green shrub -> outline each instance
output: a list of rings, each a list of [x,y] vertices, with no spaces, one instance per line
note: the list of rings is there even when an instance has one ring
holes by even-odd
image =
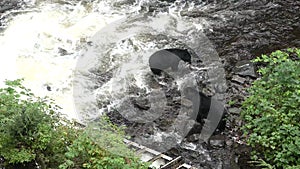
[[[59,168],[66,169],[75,169],[79,168],[96,169],[141,168],[147,168],[147,166],[140,162],[123,142],[125,136],[124,131],[111,123],[105,118],[85,129],[77,127],[71,122],[63,118],[59,113],[59,107],[54,104],[51,100],[37,97],[21,84],[22,80],[17,80],[13,81],[6,81],[6,87],[0,89],[0,156],[4,158],[6,167],[17,165],[18,167],[27,164],[32,167],[37,163],[41,169],[55,169]]]
[[[63,130],[72,130],[69,127],[62,125],[62,122],[68,123],[58,115],[59,108],[52,103],[51,103],[49,99],[36,97],[30,90],[21,85],[21,80],[16,80],[14,81],[6,81],[6,87],[1,89],[0,90],[0,154],[8,163],[13,164],[33,162],[37,161],[40,165],[44,166],[46,165],[51,167],[51,163],[58,163],[62,162],[62,158],[57,158],[57,156],[62,155],[63,152],[66,151],[65,140],[72,139],[71,135],[66,136],[62,134]]]
[[[241,114],[245,122],[243,129],[248,144],[255,148],[252,158],[255,160],[262,158],[268,163],[277,168],[297,168],[300,164],[300,82],[300,64],[299,60],[300,56],[300,49],[289,49],[285,52],[279,51],[274,52],[268,56],[263,55],[253,61],[265,64],[265,67],[258,70],[261,75],[261,79],[255,81],[249,91],[250,95],[245,101],[242,106],[243,110]],[[290,59],[291,54],[292,56],[296,56],[299,58]]]
[[[99,122],[90,124],[73,143],[73,144],[68,147],[68,151],[66,153],[66,158],[64,163],[58,167],[61,169],[78,168],[91,169],[147,169],[149,165],[145,163],[140,162],[140,160],[135,156],[133,151],[128,148],[124,143],[125,134],[123,130],[114,125],[104,116]]]

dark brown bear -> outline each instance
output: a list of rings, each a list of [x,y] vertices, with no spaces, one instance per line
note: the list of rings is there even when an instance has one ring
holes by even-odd
[[[187,50],[185,49],[165,49],[158,51],[151,55],[149,59],[149,65],[152,72],[157,75],[161,75],[161,72],[171,67],[172,71],[177,71],[178,69],[179,62],[182,60],[190,64],[191,64],[191,56]]]

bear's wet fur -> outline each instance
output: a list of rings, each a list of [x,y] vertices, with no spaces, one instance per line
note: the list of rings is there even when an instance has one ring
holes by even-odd
[[[220,104],[222,103],[217,101],[216,100],[212,101],[213,98],[210,96],[205,95],[204,93],[200,92],[193,88],[189,87],[185,89],[185,97],[193,103],[193,113],[191,116],[192,119],[195,119],[195,121],[203,126],[205,118],[206,119],[207,119],[209,111],[210,111],[212,105],[210,104],[215,103],[221,105],[222,108],[224,106]],[[216,129],[215,133],[221,132],[225,130],[226,124],[225,118],[226,112],[225,108],[223,108],[219,110],[222,111],[222,116],[221,120],[218,125]],[[190,133],[187,135],[194,134],[194,132],[193,132],[191,133]],[[202,130],[198,131],[199,132]]]
[[[161,72],[169,68],[173,69],[171,70],[173,71],[177,71],[179,63],[181,60],[190,64],[191,64],[191,56],[187,49],[179,49],[173,48],[175,49],[164,49],[156,52],[150,56],[149,61],[149,65],[152,72],[157,75],[161,75]]]

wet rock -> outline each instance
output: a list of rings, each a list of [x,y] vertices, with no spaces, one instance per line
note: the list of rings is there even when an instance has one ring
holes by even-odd
[[[240,117],[236,117],[234,120],[235,125],[239,127],[241,127],[243,123],[243,121]]]
[[[0,13],[2,13],[13,8],[13,6],[4,6],[0,8]]]
[[[188,135],[187,140],[189,142],[195,142],[199,140],[200,136],[200,134],[193,134],[189,136]]]
[[[51,87],[48,85],[47,84],[46,88],[48,91],[52,91]]]
[[[248,60],[245,60],[237,62],[234,70],[234,73],[241,76],[249,76],[255,78],[257,77],[254,66],[254,64]]]
[[[240,84],[244,84],[246,81],[246,79],[237,75],[235,75],[232,77],[232,81],[236,82]]]
[[[58,53],[62,56],[70,54],[69,53],[66,49],[59,47],[58,48]]]
[[[198,143],[185,142],[185,141],[181,143],[180,146],[180,147],[184,149],[189,150],[195,151],[197,149],[197,145]]]
[[[9,18],[11,18],[11,16],[7,15],[5,15],[5,13],[14,9],[18,9],[21,8],[22,1],[12,0],[1,0],[0,3],[0,31],[6,27],[8,26],[8,25],[7,21],[8,23]]]
[[[300,17],[297,13],[300,9],[300,1],[289,0],[284,2],[279,0],[272,1],[268,0],[259,1],[259,0],[248,0],[244,1],[219,1],[211,3],[212,5],[207,7],[204,9],[199,8],[192,13],[187,12],[187,17],[190,13],[194,17],[204,17],[213,24],[205,30],[209,39],[211,39],[216,46],[218,52],[221,57],[227,58],[237,53],[241,59],[251,59],[262,54],[269,53],[275,50],[298,45],[299,43],[299,35],[297,30],[299,26]],[[199,15],[195,15],[195,13],[199,13]],[[202,16],[204,12],[206,16]],[[213,17],[206,17],[207,16],[215,16]],[[211,28],[214,31],[210,31]]]
[[[234,107],[232,108],[230,108],[228,109],[229,113],[238,115],[239,113],[240,115],[241,109],[240,108]]]
[[[121,0],[119,1],[113,2],[113,6],[117,7],[121,7],[123,5],[133,4],[136,2],[133,0]]]
[[[137,99],[132,99],[132,101],[131,101],[134,106],[135,107],[142,110],[146,110],[150,109],[149,100],[145,98],[135,98]]]
[[[238,92],[239,94],[243,89],[244,91],[244,86],[240,84],[236,83],[232,83],[231,86],[232,84],[232,88],[236,89]],[[244,78],[245,80],[246,82],[246,78]],[[236,74],[236,76],[237,76],[237,75]]]
[[[231,140],[226,140],[225,144],[226,142],[226,146],[231,147],[233,145],[233,141]]]
[[[210,146],[214,147],[215,148],[221,148],[225,146],[225,136],[219,135],[215,135],[217,136],[212,136],[209,141]]]
[[[17,7],[18,3],[16,0],[11,0],[13,1],[9,0],[4,0],[0,2],[0,13],[2,13],[6,11]]]

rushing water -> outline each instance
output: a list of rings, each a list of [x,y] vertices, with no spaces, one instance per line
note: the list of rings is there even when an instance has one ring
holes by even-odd
[[[84,46],[90,41],[92,36],[97,32],[108,25],[123,18],[136,15],[141,16],[140,10],[150,2],[146,1],[129,2],[125,1],[95,1],[92,3],[82,3],[74,1],[57,1],[55,4],[50,1],[30,1],[31,7],[23,11],[18,11],[19,14],[13,17],[9,23],[5,31],[1,34],[0,41],[2,54],[1,69],[1,75],[0,80],[8,79],[25,78],[25,85],[30,88],[38,95],[51,97],[61,106],[68,117],[78,119],[81,110],[88,106],[83,102],[87,101],[90,102],[89,98],[84,98],[80,100],[83,106],[78,101],[76,109],[73,103],[73,86],[72,82],[74,75],[78,76],[82,79],[89,78],[77,74],[79,70],[74,70],[76,63],[80,63],[75,67],[81,71],[82,69],[89,70],[91,65],[83,65],[87,62],[89,64],[94,63],[94,68],[101,62],[104,67],[97,72],[104,73],[114,69],[119,66],[123,67],[123,72],[133,71],[127,75],[136,74],[135,83],[141,88],[143,84],[142,75],[150,69],[147,66],[147,57],[155,50],[159,49],[158,45],[151,41],[144,44],[133,37],[129,40],[133,43],[141,43],[133,45],[139,48],[139,53],[128,55],[133,50],[127,49],[134,46],[125,46],[131,42],[126,41],[122,44],[116,44],[111,50],[108,57],[101,58],[99,63],[91,60],[86,61],[78,60],[85,51]],[[169,12],[157,16],[158,19],[150,25],[156,34],[164,32],[169,27],[164,27],[156,23],[167,22],[175,22],[177,31],[184,31],[188,34],[188,29],[202,29],[202,24],[190,22],[190,27],[191,28],[185,28],[187,20],[179,22],[178,7],[180,10],[180,4],[174,5],[169,6]],[[91,93],[100,95],[107,92],[104,88],[122,79],[114,79],[114,82],[110,81]],[[135,33],[139,33],[144,27],[140,26],[140,30],[136,30],[127,34],[115,36],[115,42]],[[131,64],[125,60],[135,61],[139,55],[145,55],[139,63]],[[167,47],[177,47],[173,41],[166,44],[160,44],[160,48]],[[82,87],[87,89],[95,85],[93,82],[85,82]],[[147,24],[147,22],[133,21],[124,21],[127,22],[137,22],[127,26],[135,24]],[[107,98],[112,102],[113,96],[106,96],[101,99]],[[75,96],[75,100],[84,95],[79,93],[80,96]],[[100,58],[92,56],[92,60]],[[188,6],[192,9],[193,3]],[[76,92],[85,92],[78,89]],[[173,20],[168,21],[172,15]],[[111,41],[113,37],[108,37]],[[109,30],[111,34],[115,34]],[[79,112],[75,112],[77,108]],[[120,99],[113,99],[117,101]],[[151,36],[145,38],[151,38]]]
[[[170,6],[168,10],[146,15],[141,11],[151,2],[145,1],[129,2],[95,1],[91,3],[78,3],[71,1],[67,3],[54,3],[48,1],[44,2],[32,2],[32,6],[24,11],[20,10],[17,15],[12,18],[7,27],[0,37],[1,60],[1,81],[7,79],[24,78],[25,85],[33,90],[38,96],[49,96],[60,106],[67,117],[85,121],[97,118],[100,114],[117,109],[125,118],[135,122],[149,123],[159,118],[164,113],[167,99],[163,92],[153,86],[155,79],[151,74],[148,62],[150,55],[161,49],[168,48],[188,48],[192,56],[193,65],[190,69],[181,63],[182,70],[175,74],[171,74],[175,80],[173,84],[156,81],[162,86],[180,91],[185,87],[196,87],[199,81],[210,81],[210,88],[215,93],[219,93],[218,99],[223,99],[221,93],[225,93],[226,87],[224,76],[225,74],[219,61],[218,55],[209,41],[201,31],[204,26],[197,20],[182,19],[179,13],[183,6],[191,10],[194,4],[182,4],[177,2]],[[157,143],[155,148],[165,151],[175,146],[185,137],[190,127],[185,127],[193,121],[183,120],[187,111],[181,109],[176,119],[166,132],[156,128],[154,133],[149,139],[137,137],[137,141],[150,146]],[[150,110],[141,115],[141,111],[137,112],[131,102],[131,98],[137,98],[146,95],[152,105]],[[203,66],[209,69],[205,74]],[[198,64],[202,61],[202,69]],[[165,143],[165,139],[172,140]],[[179,111],[174,109],[169,111]]]
[[[52,3],[47,1],[35,5],[24,12],[20,10],[18,15],[14,16],[8,24],[7,28],[0,36],[1,61],[0,65],[1,73],[0,80],[9,79],[24,78],[25,85],[33,90],[33,92],[40,96],[48,96],[56,101],[55,102],[63,108],[63,112],[70,118],[78,119],[73,105],[72,82],[74,67],[77,61],[78,54],[84,43],[93,35],[108,24],[125,16],[122,11],[114,12],[105,1],[91,3],[87,6],[81,3],[69,4]]]

